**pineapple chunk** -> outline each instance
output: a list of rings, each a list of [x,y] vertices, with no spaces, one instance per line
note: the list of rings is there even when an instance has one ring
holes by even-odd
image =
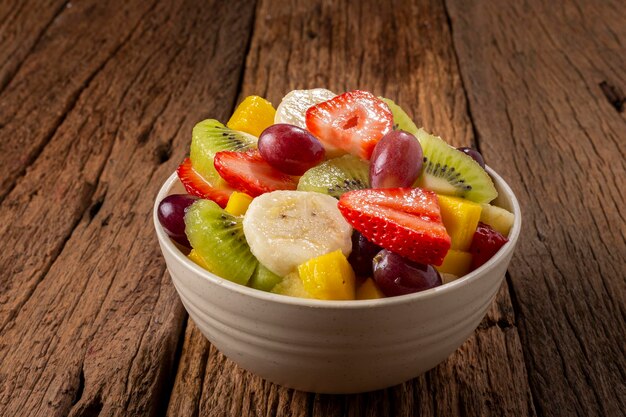
[[[471,245],[472,239],[480,218],[482,209],[481,205],[462,198],[438,195],[439,204],[443,223],[451,239],[451,249],[463,251],[467,251]]]
[[[270,102],[259,96],[247,96],[236,109],[227,124],[230,129],[241,131],[251,134],[257,137],[268,127],[273,124],[276,111]]]
[[[472,258],[471,254],[467,252],[456,250],[448,250],[448,252],[441,266],[435,266],[436,269],[441,273],[451,274],[460,277],[468,273],[470,270]]]
[[[481,211],[480,221],[490,226],[505,237],[507,237],[514,222],[514,214],[502,208],[487,204],[482,204],[482,213]]]
[[[225,211],[234,216],[241,216],[245,214],[249,205],[254,198],[245,193],[235,191],[231,195],[229,199],[225,208]]]
[[[312,259],[298,266],[298,271],[303,283],[304,287],[314,298],[328,300],[355,300],[355,273],[340,249],[335,251]]]
[[[286,276],[277,284],[272,288],[271,292],[273,293],[295,297],[302,298],[313,298],[311,294],[307,292],[303,285],[302,281],[299,276],[298,272],[292,272]]]
[[[386,296],[382,292],[378,287],[372,278],[368,278],[365,282],[359,286],[356,292],[356,300],[363,300],[384,298]]]

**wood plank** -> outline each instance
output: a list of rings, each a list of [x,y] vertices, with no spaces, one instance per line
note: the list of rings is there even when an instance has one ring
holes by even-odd
[[[24,60],[35,48],[49,27],[67,7],[66,0],[49,0],[45,1],[37,0],[23,0],[11,1],[7,0],[0,3],[0,93],[18,70]],[[32,13],[35,8],[38,13]]]
[[[314,399],[311,395],[284,388],[267,382],[256,376],[242,370],[213,347],[200,332],[191,319],[189,319],[177,374],[167,411],[168,416],[227,416],[302,417],[308,416],[309,403]]]
[[[255,27],[240,97],[255,93],[266,97],[276,104],[290,89],[326,87],[338,92],[360,88],[393,98],[413,115],[417,123],[459,145],[472,143],[473,135],[444,8],[441,1],[418,1],[396,1],[391,8],[381,8],[377,2],[322,2],[262,1],[257,7]],[[275,386],[241,370],[211,347],[207,355],[207,346],[194,328],[188,332],[172,397],[176,399],[175,405],[170,404],[169,416],[266,416],[277,415],[338,416],[478,415],[511,416],[534,415],[521,347],[509,294],[505,284],[480,329],[458,351],[436,369],[410,382],[382,391],[360,395],[336,396],[306,394]],[[194,360],[208,358],[204,371]],[[193,375],[189,378],[187,369],[192,369]]]
[[[150,2],[128,2],[122,1],[102,2],[94,0],[72,3],[72,7],[60,9],[57,17],[52,19],[37,39],[31,40],[35,32],[21,43],[15,42],[18,35],[10,36],[13,31],[37,30],[34,20],[47,18],[50,13],[50,7],[45,7],[41,16],[31,10],[40,8],[28,2],[20,2],[9,10],[11,19],[6,21],[3,28],[9,36],[7,47],[1,47],[0,60],[5,53],[9,55],[0,75],[5,77],[8,83],[4,89],[0,89],[0,134],[9,140],[0,141],[0,201],[5,197],[55,133],[69,111],[77,105],[77,101],[94,77],[134,31],[139,21],[154,4]],[[38,47],[23,51],[30,42],[36,42]]]
[[[109,127],[109,133],[97,124],[88,125],[75,122],[64,126],[48,151],[42,154],[39,162],[2,203],[0,232],[6,237],[5,244],[12,245],[19,251],[4,251],[0,256],[0,269],[7,273],[0,281],[0,329],[2,329],[32,292],[62,248],[74,227],[89,206],[99,201],[102,195],[92,201],[99,176],[113,145],[116,127]],[[30,58],[37,63],[27,65],[16,77],[14,81],[0,98],[0,114],[13,115],[1,131],[5,140],[0,141],[2,162],[0,169],[9,169],[21,160],[14,155],[23,151],[25,156],[30,152],[26,143],[37,144],[45,135],[56,133],[60,127],[55,125],[65,119],[67,109],[58,106],[67,99],[67,90],[71,90],[68,77],[81,79],[76,72],[67,72],[76,67],[72,48],[74,36],[82,39],[82,48],[76,51],[87,55],[115,24],[108,26],[96,19],[94,23],[103,25],[102,32],[91,30],[93,37],[85,36],[88,28],[78,22],[90,20],[102,10],[86,3],[84,7],[74,6],[70,16],[61,20],[58,27],[50,28],[49,41],[44,42],[50,48],[43,48]],[[93,71],[103,62],[111,59],[112,55],[102,57],[98,55],[90,57],[80,56]],[[75,176],[67,179],[65,184],[57,176],[68,161],[74,164]],[[57,208],[49,212],[50,190],[56,190]],[[72,59],[64,65],[52,66],[59,54]],[[34,225],[39,225],[37,231],[46,238],[33,242]],[[137,24],[142,13],[129,13],[130,23]],[[53,89],[50,98],[40,101],[42,90]],[[122,30],[118,42],[108,41],[120,46],[129,33]],[[110,11],[101,13],[105,18],[123,19],[122,15],[112,16]],[[88,97],[86,92],[76,104],[84,107]],[[48,215],[54,215],[54,222],[40,223]],[[109,7],[128,12],[125,7],[111,3]],[[122,85],[130,86],[132,78],[128,77],[122,82],[115,80]],[[83,140],[73,144],[74,136],[82,136]],[[107,94],[101,86],[99,98]],[[86,82],[75,92],[88,86]],[[124,89],[116,99],[123,98]],[[53,113],[55,120],[47,119]],[[72,197],[62,201],[64,195]],[[3,180],[10,177],[2,175]],[[94,211],[99,207],[95,204]]]
[[[626,200],[624,193],[626,126],[622,105],[626,88],[626,25],[626,10],[620,1],[592,2],[573,0],[556,4],[537,1],[495,3],[487,1],[468,2],[448,0],[455,43],[474,121],[482,150],[488,162],[511,182],[522,204],[525,225],[511,270],[511,281],[531,387],[539,415],[618,416],[626,407],[626,280],[626,225],[624,207]]]
[[[224,118],[234,105],[251,27],[254,5],[244,1],[202,3],[191,0],[180,2],[162,1],[147,5],[143,17],[134,14],[143,2],[122,2],[119,13],[98,6],[72,8],[73,18],[65,17],[54,30],[60,35],[36,51],[40,60],[57,61],[60,42],[86,43],[94,50],[102,46],[109,54],[83,87],[74,108],[62,117],[62,121],[44,150],[0,205],[0,232],[4,238],[0,252],[0,327],[0,415],[58,416],[129,415],[153,415],[165,409],[184,313],[167,273],[154,236],[151,215],[154,194],[186,153],[192,124],[209,114]],[[97,28],[93,37],[78,39],[83,22],[92,22],[99,10],[112,21],[99,23],[112,30],[103,46]],[[83,64],[88,67],[101,58],[96,50]],[[33,110],[33,119],[50,110],[41,105]],[[57,73],[50,74],[51,78],[61,77],[66,66],[59,64]],[[3,132],[2,142],[20,143]],[[2,95],[3,109],[11,106]],[[118,48],[104,47],[117,41]],[[12,104],[17,111],[21,101]]]

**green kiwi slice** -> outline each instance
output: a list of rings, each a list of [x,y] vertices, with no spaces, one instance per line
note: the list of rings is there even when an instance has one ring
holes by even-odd
[[[269,292],[280,282],[282,281],[282,277],[275,274],[261,264],[259,262],[253,274],[248,283],[248,286],[260,290]]]
[[[393,101],[386,98],[380,97],[389,107],[392,113],[393,117],[393,130],[402,130],[412,134],[416,136],[418,129],[415,124],[405,111],[398,105]]]
[[[440,138],[429,134],[420,128],[416,136],[420,142],[424,156],[423,170],[415,185],[424,188],[434,191],[440,194],[455,196],[463,198],[479,203],[487,203],[496,198],[498,194],[490,177],[480,165],[470,157],[450,146]]]
[[[190,159],[195,170],[206,179],[218,179],[220,178],[213,164],[213,160],[216,153],[220,151],[244,151],[256,147],[257,138],[247,133],[242,132],[230,129],[218,121],[213,119],[208,119],[200,122],[194,126],[192,133],[192,138],[190,150]]]
[[[364,161],[352,155],[345,155],[341,157],[328,160],[317,166],[306,171],[300,179],[298,185],[297,190],[318,192],[338,198],[344,193],[353,190],[369,188],[369,165]]]
[[[243,232],[242,219],[229,214],[212,201],[208,200],[198,200],[191,205],[185,215],[185,232],[193,249],[198,253],[209,267],[209,271],[223,278],[243,285],[247,284],[257,266],[258,262],[250,250]]]

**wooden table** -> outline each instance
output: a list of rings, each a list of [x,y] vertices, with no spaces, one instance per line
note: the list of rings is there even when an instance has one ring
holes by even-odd
[[[626,246],[625,173],[626,9],[622,1],[492,1],[432,0],[380,2],[247,1],[7,0],[0,2],[0,235],[0,416],[451,416],[622,416],[626,407]],[[252,93],[264,96],[276,104],[290,89],[322,86],[340,92],[359,87],[395,99],[422,125],[457,145],[477,145],[489,163],[511,183],[521,202],[525,226],[506,281],[483,323],[460,349],[437,368],[405,384],[377,392],[347,396],[314,395],[281,388],[241,370],[212,347],[186,317],[159,253],[150,214],[156,191],[187,153],[192,125],[207,116],[226,121],[239,99]]]

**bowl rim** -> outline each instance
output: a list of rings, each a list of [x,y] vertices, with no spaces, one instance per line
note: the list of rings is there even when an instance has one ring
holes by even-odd
[[[470,284],[471,282],[492,271],[501,260],[513,252],[520,234],[522,221],[521,210],[518,200],[510,187],[501,176],[488,166],[484,167],[502,193],[498,197],[504,195],[511,205],[514,216],[514,222],[508,237],[508,242],[487,262],[475,270],[453,281],[434,288],[415,293],[392,297],[368,300],[319,300],[293,297],[259,290],[229,281],[214,274],[199,266],[182,253],[165,232],[158,219],[158,206],[160,201],[168,195],[169,191],[178,179],[176,171],[166,180],[157,193],[153,208],[153,222],[161,250],[165,251],[188,270],[190,270],[211,284],[221,287],[225,290],[265,301],[311,308],[332,309],[374,308],[416,302],[458,291]]]

